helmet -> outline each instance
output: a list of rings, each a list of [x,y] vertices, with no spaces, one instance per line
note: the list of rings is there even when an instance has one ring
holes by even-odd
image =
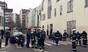
[[[76,31],[76,29],[72,29],[72,31]]]

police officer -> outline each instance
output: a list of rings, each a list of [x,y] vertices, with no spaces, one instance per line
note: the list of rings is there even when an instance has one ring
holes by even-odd
[[[45,29],[41,30],[41,38],[40,36],[41,42],[41,48],[44,49],[44,43],[46,36],[46,32],[43,30]]]
[[[68,36],[68,32],[67,34],[66,30],[64,30],[63,37],[63,41],[67,41],[66,40]]]
[[[58,30],[55,34],[55,42],[57,46],[59,41],[62,37],[60,36],[62,36],[60,32]]]
[[[6,32],[5,37],[5,46],[7,46],[11,35],[11,30],[9,28]]]
[[[39,28],[37,31],[36,37],[37,35],[37,48],[41,48],[41,38],[40,40],[41,36],[41,30]]]
[[[76,48],[77,47],[76,42],[77,36],[76,38],[77,33],[76,35],[76,29],[71,30],[73,31],[72,34],[72,51],[77,51]]]
[[[29,45],[32,33],[31,35],[31,29],[28,29],[26,36],[27,37],[26,42],[27,40],[26,47],[29,48]]]
[[[36,30],[34,28],[31,36],[31,42],[32,48],[36,48],[35,47],[36,39],[35,41],[36,34]]]
[[[86,31],[83,31],[82,34],[83,42],[83,46],[86,47],[87,47],[87,35]]]

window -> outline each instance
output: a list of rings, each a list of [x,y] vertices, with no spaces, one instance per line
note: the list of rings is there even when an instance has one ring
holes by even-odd
[[[85,7],[88,7],[88,0],[85,0]]]
[[[42,12],[44,8],[43,4],[44,6],[44,0],[43,0],[42,5]]]
[[[56,2],[60,1],[61,0],[56,0]]]
[[[69,0],[71,1],[68,1],[67,6],[67,13],[73,12],[73,0]]]
[[[62,4],[60,7],[60,15],[62,15],[62,9],[63,11],[62,6]]]
[[[43,14],[42,17],[43,17],[42,20],[45,20],[45,14]]]
[[[56,7],[54,10],[54,16],[56,16]]]
[[[48,0],[48,8],[47,9],[48,19],[52,18],[51,17],[52,5],[51,0]]]

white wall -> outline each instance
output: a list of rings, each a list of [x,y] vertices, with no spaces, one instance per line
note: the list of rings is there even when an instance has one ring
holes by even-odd
[[[61,0],[58,2],[55,1],[57,0],[52,0],[52,15],[51,19],[47,19],[47,0],[45,0],[44,5],[44,10],[40,13],[45,14],[46,14],[46,16],[45,20],[40,22],[40,26],[44,25],[45,27],[45,31],[47,28],[47,24],[53,24],[54,28],[53,26],[54,31],[60,30],[58,31],[63,32],[66,28],[67,30],[67,21],[76,20],[76,27],[77,31],[83,32],[81,31],[86,30],[88,33],[88,6],[86,9],[85,6],[85,0],[73,0],[73,12],[69,13],[67,13],[67,2],[70,0]],[[63,11],[61,17],[60,14],[60,5],[64,6],[63,7]],[[55,7],[57,12],[55,13],[57,13],[56,18],[54,15],[54,9]]]

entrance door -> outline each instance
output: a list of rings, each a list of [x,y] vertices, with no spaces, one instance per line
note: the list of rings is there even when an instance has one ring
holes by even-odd
[[[67,21],[67,31],[70,35],[72,33],[72,29],[76,29],[76,20],[71,20],[73,21]]]
[[[49,25],[47,25],[47,36],[49,36]]]
[[[53,31],[53,24],[50,24],[50,35],[52,35]]]

